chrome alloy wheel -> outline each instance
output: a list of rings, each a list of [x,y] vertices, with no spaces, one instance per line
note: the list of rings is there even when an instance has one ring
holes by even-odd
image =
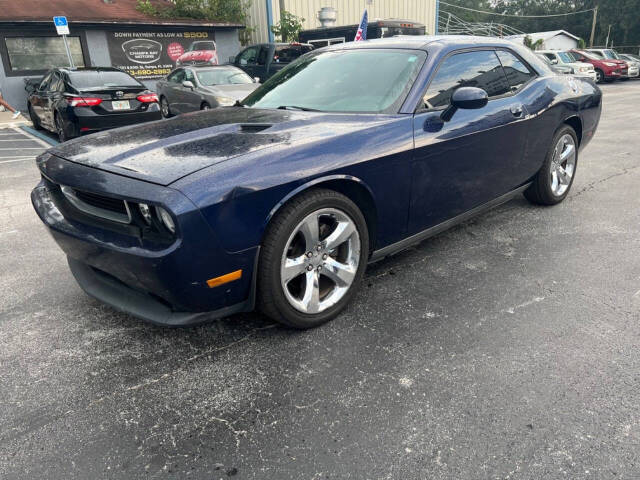
[[[554,195],[559,197],[565,194],[571,184],[572,179],[575,172],[577,153],[575,140],[571,135],[565,134],[559,140],[553,152],[550,168],[551,184],[551,190]]]
[[[316,210],[304,218],[294,229],[287,242],[281,261],[281,284],[287,301],[298,311],[309,314],[316,314],[324,311],[338,303],[348,291],[357,274],[360,258],[360,237],[354,221],[343,211],[332,208]]]

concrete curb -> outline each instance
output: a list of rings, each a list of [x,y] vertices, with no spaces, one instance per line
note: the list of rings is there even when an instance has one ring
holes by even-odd
[[[49,145],[50,145],[54,146],[59,144],[60,143],[56,141],[36,130],[31,127],[24,125],[26,126],[20,126],[19,128],[29,134],[45,142]]]

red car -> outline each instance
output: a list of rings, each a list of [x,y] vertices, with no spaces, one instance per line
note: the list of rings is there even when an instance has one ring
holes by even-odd
[[[191,65],[218,65],[218,58],[216,49],[216,45],[214,41],[194,41],[189,47],[176,61],[176,66]]]
[[[600,58],[589,52],[581,50],[571,50],[571,52],[577,59],[579,61],[592,64],[596,72],[596,82],[600,83],[604,81],[613,81],[627,76],[628,72],[628,64],[622,60]]]

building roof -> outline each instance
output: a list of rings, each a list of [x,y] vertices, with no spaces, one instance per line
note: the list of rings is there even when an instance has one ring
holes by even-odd
[[[557,31],[538,32],[516,35],[505,37],[513,40],[522,39],[528,35],[534,42],[540,40],[546,41],[550,39],[560,35],[564,35],[569,37],[579,42],[580,38],[564,30],[555,30]]]
[[[0,0],[0,22],[53,22],[52,16],[67,16],[70,23],[93,24],[138,24],[161,25],[190,25],[224,27],[244,27],[240,24],[192,19],[170,19],[148,15],[137,10],[137,0],[20,0],[16,1]],[[167,0],[150,0],[151,4],[159,9],[167,8],[173,5]]]

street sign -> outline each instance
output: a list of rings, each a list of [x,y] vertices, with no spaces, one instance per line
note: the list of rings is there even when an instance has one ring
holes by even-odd
[[[70,31],[69,30],[68,22],[66,16],[56,16],[54,17],[53,18],[54,24],[59,35],[69,35]]]

